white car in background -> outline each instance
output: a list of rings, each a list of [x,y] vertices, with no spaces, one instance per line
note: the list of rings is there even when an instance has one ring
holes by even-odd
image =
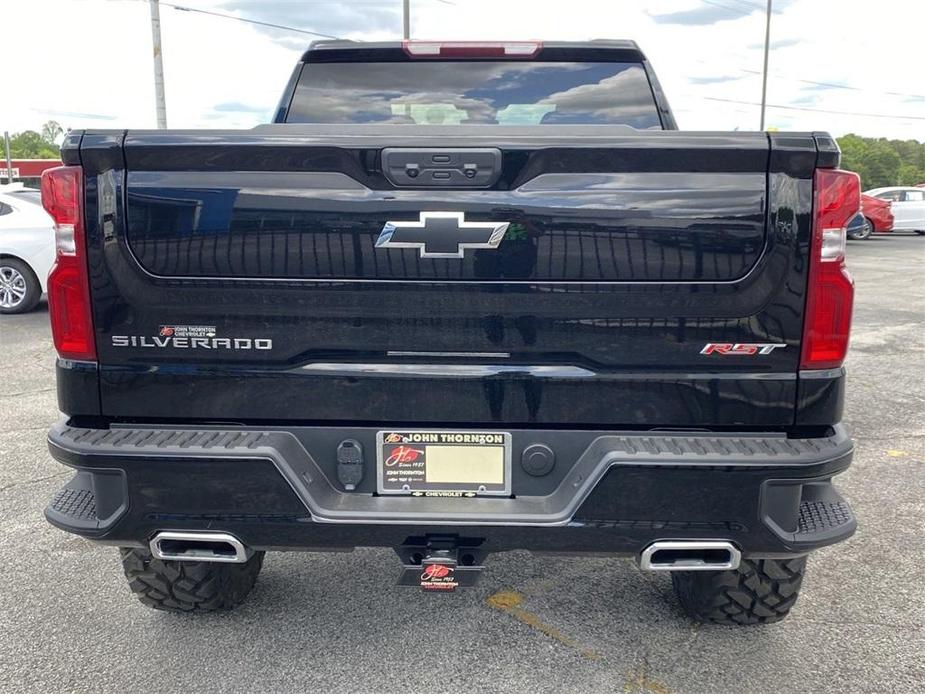
[[[876,187],[865,194],[892,202],[891,208],[894,218],[893,230],[909,230],[925,235],[925,188],[910,186]]]
[[[55,243],[53,222],[42,207],[39,191],[13,184],[0,186],[0,313],[7,314],[25,312],[35,308],[45,290],[47,277],[55,259]]]

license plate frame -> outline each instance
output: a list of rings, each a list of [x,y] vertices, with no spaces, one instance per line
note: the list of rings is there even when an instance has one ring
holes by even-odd
[[[455,497],[468,498],[488,496],[511,496],[512,449],[510,432],[466,430],[426,429],[394,429],[377,431],[376,439],[377,493],[384,495],[398,495],[422,497]],[[476,467],[486,479],[473,479],[467,467]],[[427,481],[428,462],[434,472],[434,481]],[[398,452],[399,447],[411,448],[417,454]],[[447,480],[447,475],[459,477]],[[399,460],[394,459],[397,452]]]

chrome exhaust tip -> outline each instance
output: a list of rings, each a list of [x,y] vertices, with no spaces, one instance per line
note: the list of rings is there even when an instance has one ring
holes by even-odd
[[[729,541],[706,541],[696,540],[682,541],[657,541],[645,548],[639,558],[640,569],[654,571],[713,571],[738,569],[741,559],[741,552]]]
[[[149,544],[152,555],[159,559],[173,561],[184,561],[242,563],[247,562],[253,553],[231,534],[219,532],[161,531],[156,534]]]

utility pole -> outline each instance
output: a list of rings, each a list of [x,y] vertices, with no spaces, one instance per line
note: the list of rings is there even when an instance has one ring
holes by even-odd
[[[156,102],[157,128],[162,129],[167,129],[165,94],[163,72],[159,9],[159,0],[149,0],[152,33]]]
[[[760,130],[764,132],[765,126],[766,94],[767,90],[769,51],[770,28],[772,5],[772,0],[767,0],[766,19],[766,31],[764,47],[764,57],[762,87],[761,105],[760,122]]]
[[[5,150],[7,171],[7,184],[13,184],[13,171],[11,155],[9,131],[4,131]]]
[[[403,0],[403,38],[407,40],[410,39],[410,0]]]

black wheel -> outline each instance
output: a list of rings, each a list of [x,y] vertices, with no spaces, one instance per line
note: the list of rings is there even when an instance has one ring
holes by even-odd
[[[687,613],[697,621],[728,625],[748,625],[772,623],[785,618],[797,599],[805,570],[806,556],[781,560],[762,559],[756,560],[742,560],[738,569],[722,571],[693,571],[672,573],[673,585],[681,604]]]
[[[0,313],[7,314],[23,313],[32,310],[38,303],[41,297],[42,290],[39,282],[31,268],[20,259],[6,257],[0,259]]]
[[[256,552],[246,563],[231,563],[180,561],[166,561],[154,558],[147,550],[121,548],[120,552],[124,571],[131,589],[143,604],[155,609],[176,612],[202,612],[229,609],[241,604],[254,587],[264,559],[264,552]]]

